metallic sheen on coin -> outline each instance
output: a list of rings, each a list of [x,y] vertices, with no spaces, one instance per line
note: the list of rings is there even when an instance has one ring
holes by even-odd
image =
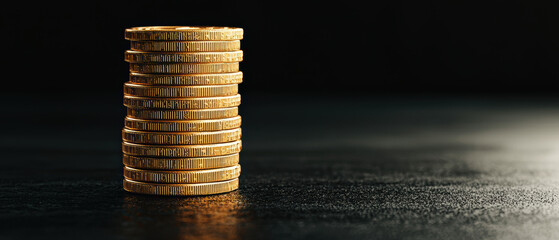
[[[222,181],[234,179],[239,177],[241,172],[241,168],[240,164],[235,166],[212,169],[201,170],[181,171],[144,170],[128,167],[124,167],[124,177],[136,181],[163,183],[202,183]]]
[[[132,96],[147,97],[206,97],[225,96],[229,96],[234,95],[238,93],[238,84],[220,85],[192,86],[154,86],[144,85],[129,83],[124,83],[124,94]]]
[[[123,187],[126,191],[135,193],[156,195],[179,196],[184,196],[207,195],[229,192],[238,189],[239,185],[239,178],[225,181],[207,183],[187,184],[172,184],[150,183],[136,181],[124,178],[123,183]]]
[[[179,74],[181,75],[174,74],[152,74],[130,73],[129,78],[130,83],[142,84],[149,85],[181,85],[185,86],[190,85],[215,85],[236,84],[240,84],[243,79],[243,73],[239,71],[238,72],[226,73],[200,74]]]
[[[236,116],[236,117],[221,119],[197,120],[144,120],[127,117],[126,116],[124,126],[129,129],[143,131],[151,131],[158,132],[156,131],[173,132],[193,132],[212,131],[216,131],[237,128],[241,127],[241,116]]]
[[[138,119],[151,120],[151,119],[158,120],[195,120],[214,119],[218,119],[234,117],[238,115],[238,107],[233,107],[229,108],[204,109],[186,110],[170,110],[148,109],[141,109],[127,108],[127,116]]]
[[[187,26],[151,26],[149,27],[139,27],[129,28],[125,30],[125,39],[133,41],[196,41],[229,40],[241,40],[243,37],[243,28],[223,27],[209,27]]]
[[[207,169],[228,167],[233,166],[239,163],[239,153],[235,154],[209,157],[187,158],[178,158],[156,157],[133,156],[125,154],[123,154],[123,164],[130,167],[142,169],[174,170],[188,170]]]
[[[171,110],[186,109],[202,109],[225,108],[236,107],[240,105],[241,101],[241,96],[237,94],[232,96],[212,97],[183,98],[159,98],[139,97],[124,95],[124,106],[129,108],[156,109],[167,109]]]
[[[126,128],[122,130],[122,139],[127,142],[133,143],[144,144],[167,145],[196,145],[203,144],[222,143],[236,141],[241,139],[241,129],[239,128],[219,131],[197,132],[154,132],[131,130]]]
[[[131,49],[136,51],[157,52],[211,52],[232,51],[241,50],[241,45],[240,40],[234,40],[230,41],[131,41]]]
[[[174,74],[186,74],[209,73],[226,73],[239,71],[239,62],[233,63],[130,63],[130,72],[137,73],[151,73]]]
[[[240,50],[228,52],[183,52],[185,53],[177,52],[145,52],[129,50],[125,52],[125,61],[132,63],[209,63],[232,62],[241,62],[243,59],[243,52]]]
[[[239,153],[242,148],[242,141],[234,141],[234,142],[200,145],[147,145],[123,142],[123,153],[130,155],[139,156],[166,157],[203,157],[225,155]]]

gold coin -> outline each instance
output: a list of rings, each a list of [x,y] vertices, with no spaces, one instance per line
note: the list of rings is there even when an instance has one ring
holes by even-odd
[[[176,52],[147,52],[133,51],[129,50],[125,52],[125,61],[132,63],[208,63],[231,62],[241,62],[243,59],[243,53],[241,50],[228,52],[190,52],[186,53]]]
[[[130,167],[144,169],[174,170],[184,170],[207,169],[228,167],[233,166],[239,163],[239,153],[235,154],[209,157],[191,158],[164,158],[152,157],[134,156],[123,154],[123,164]]]
[[[216,131],[237,128],[241,127],[241,116],[237,116],[232,118],[219,119],[203,120],[178,121],[162,120],[146,120],[136,119],[128,117],[125,118],[125,122],[124,124],[126,128],[134,130],[147,131],[179,132],[189,132],[212,131]]]
[[[188,26],[150,26],[148,27],[138,27],[130,28],[125,30],[125,39],[135,41],[202,41],[225,40],[241,40],[243,37],[243,28],[223,27],[210,27]]]
[[[129,82],[139,84],[154,85],[215,85],[238,84],[242,83],[243,76],[242,72],[238,71],[239,72],[228,73],[206,74],[173,75],[155,74],[150,74],[130,73]]]
[[[127,108],[127,115],[132,118],[150,120],[152,119],[157,120],[193,120],[216,119],[220,119],[233,117],[238,115],[238,107],[234,107],[230,108],[205,109],[189,110],[161,110],[143,109],[139,109]]]
[[[153,144],[176,145],[210,144],[230,142],[240,140],[242,132],[240,128],[217,131],[199,132],[158,132],[140,131],[128,129],[122,129],[122,139],[127,142],[142,144]]]
[[[206,195],[223,193],[232,191],[238,189],[240,180],[236,179],[218,182],[190,184],[171,184],[149,183],[130,180],[125,178],[123,181],[123,187],[126,191],[135,193],[156,195],[179,196],[185,196]]]
[[[233,63],[148,63],[130,63],[130,72],[137,73],[153,73],[176,74],[186,74],[209,73],[226,73],[239,71],[239,62]]]
[[[240,40],[235,40],[231,41],[132,41],[130,42],[132,50],[152,52],[213,52],[230,51],[241,50],[241,45]]]
[[[213,97],[187,98],[157,98],[137,97],[125,95],[124,94],[123,105],[130,108],[166,109],[205,109],[226,108],[239,106],[241,102],[241,96],[238,94],[233,96]]]
[[[239,178],[241,171],[241,166],[239,165],[222,168],[201,170],[181,171],[176,171],[146,170],[127,167],[124,167],[124,177],[131,180],[144,182],[167,183],[202,183],[224,181]]]
[[[130,155],[139,156],[168,157],[203,157],[225,155],[237,153],[241,152],[242,144],[240,140],[234,142],[200,145],[150,145],[136,144],[127,142],[123,142],[123,153]]]
[[[196,86],[156,86],[142,85],[130,83],[124,83],[124,94],[133,96],[146,97],[204,97],[225,96],[229,96],[234,95],[238,93],[238,84],[222,85]]]

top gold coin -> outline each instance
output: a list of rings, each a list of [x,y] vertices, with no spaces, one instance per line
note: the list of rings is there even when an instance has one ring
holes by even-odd
[[[151,26],[149,27],[139,27],[129,28],[125,30],[125,39],[135,41],[208,41],[239,40],[243,38],[243,29],[241,28],[228,27],[198,26]]]

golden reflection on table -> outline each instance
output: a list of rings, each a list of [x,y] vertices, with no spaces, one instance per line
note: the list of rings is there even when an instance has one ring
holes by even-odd
[[[168,197],[128,194],[124,197],[123,214],[122,234],[128,237],[149,237],[177,239],[218,239],[223,240],[236,239],[240,239],[240,225],[244,218],[240,216],[244,207],[244,202],[239,190],[225,194],[196,197]]]

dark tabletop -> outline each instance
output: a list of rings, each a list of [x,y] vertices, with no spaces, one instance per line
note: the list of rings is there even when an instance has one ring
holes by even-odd
[[[242,175],[240,190],[227,194],[198,197],[168,197],[131,194],[122,190],[122,172],[120,140],[124,109],[120,98],[109,97],[101,101],[76,96],[71,102],[66,97],[43,99],[27,99],[6,95],[0,97],[2,101],[15,103],[3,109],[3,132],[0,138],[2,157],[0,168],[0,239],[46,238],[67,239],[281,239],[559,239],[559,99],[528,97],[444,96],[413,96],[289,95],[243,96],[241,114],[243,118],[243,150],[241,154]]]

